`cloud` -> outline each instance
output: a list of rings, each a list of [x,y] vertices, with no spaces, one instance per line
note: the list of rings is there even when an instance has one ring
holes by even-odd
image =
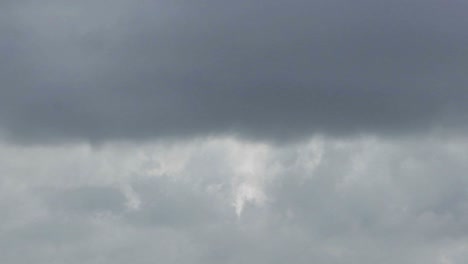
[[[358,1],[351,4],[345,1],[234,1],[221,3],[214,1],[191,2],[157,1],[82,1],[75,3],[50,0],[39,3],[28,1],[2,2],[1,53],[0,128],[8,138],[22,142],[107,141],[116,139],[135,140],[236,134],[248,138],[283,140],[293,140],[317,133],[344,136],[362,133],[383,135],[410,134],[436,129],[462,132],[466,122],[467,78],[465,74],[468,36],[465,29],[467,4],[460,1]]]
[[[435,263],[461,263],[467,252],[467,224],[468,215],[466,170],[467,142],[466,137],[445,139],[430,137],[414,139],[359,138],[342,140],[330,138],[314,138],[303,144],[273,145],[228,138],[217,138],[168,144],[164,143],[140,144],[111,144],[94,150],[81,143],[67,146],[27,147],[7,143],[0,148],[0,208],[2,215],[0,222],[0,261],[7,263],[48,263],[53,262],[82,263],[171,263],[282,263],[289,261],[296,263]],[[242,185],[264,196],[264,200],[245,199],[239,216],[235,202],[243,193]],[[128,201],[137,199],[140,206],[128,207]]]
[[[468,253],[467,152],[466,122],[468,114],[467,65],[467,3],[460,1],[385,1],[303,0],[173,1],[84,0],[79,2],[48,0],[39,2],[23,0],[0,2],[0,248],[0,263],[169,263],[319,263],[390,263],[459,264]]]
[[[104,212],[115,212],[123,211],[126,200],[124,194],[119,190],[114,188],[93,186],[81,186],[81,187],[69,189],[51,190],[42,190],[41,192],[48,194],[44,198],[49,206],[56,211],[63,211],[67,213],[81,213]]]

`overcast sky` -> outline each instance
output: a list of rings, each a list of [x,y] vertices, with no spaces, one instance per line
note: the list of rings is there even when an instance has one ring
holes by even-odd
[[[0,0],[0,263],[79,263],[87,264],[128,263],[247,264],[296,263],[339,264],[404,263],[457,264],[468,257],[468,32],[468,1],[456,0],[248,0],[226,1],[202,0],[89,0],[77,1],[55,0]]]

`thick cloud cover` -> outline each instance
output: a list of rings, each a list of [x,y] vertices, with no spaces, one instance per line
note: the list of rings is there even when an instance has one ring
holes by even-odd
[[[468,255],[468,140],[467,136],[468,62],[468,2],[459,0],[320,0],[314,1],[292,0],[185,1],[177,0],[104,0],[62,1],[0,0],[0,263],[141,264],[147,263],[234,264],[308,263],[325,264],[403,264],[408,263],[451,264],[465,263]]]
[[[293,139],[314,133],[342,135],[357,133],[406,133],[442,127],[455,132],[464,127],[468,110],[464,102],[468,99],[467,79],[468,33],[467,2],[431,0],[395,1],[294,0],[186,1],[161,0],[155,1],[68,1],[48,0],[38,1],[1,1],[0,32],[2,39],[0,46],[0,128],[7,136],[19,140],[78,140],[137,139],[234,133],[253,138]]]
[[[123,263],[242,263],[251,264],[289,263],[345,264],[396,263],[462,264],[468,256],[468,162],[468,142],[466,138],[445,140],[423,139],[411,141],[384,141],[370,138],[341,141],[316,138],[306,144],[276,147],[264,144],[244,142],[230,139],[220,139],[172,145],[151,144],[145,145],[114,145],[93,150],[83,144],[64,147],[21,147],[3,144],[0,153],[0,263]]]

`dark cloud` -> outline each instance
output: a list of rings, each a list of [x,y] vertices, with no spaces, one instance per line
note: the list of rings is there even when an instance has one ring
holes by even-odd
[[[456,0],[372,1],[319,0],[315,1],[291,0],[187,1],[173,0],[143,1],[113,0],[58,1],[0,0],[0,135],[14,141],[0,141],[0,263],[223,263],[360,263],[427,263],[431,264],[462,263],[468,257],[468,141],[466,137],[467,105],[468,3]],[[16,143],[68,142],[64,145],[20,145]],[[111,142],[91,148],[86,142]],[[433,130],[451,133],[420,135]],[[139,144],[134,140],[163,139]],[[386,137],[382,135],[418,135],[406,137]],[[299,144],[290,141],[307,138]],[[365,137],[346,137],[363,133]]]
[[[468,36],[466,29],[468,5],[461,1],[359,1],[351,3],[342,0],[328,1],[233,1],[229,2],[203,1],[117,1],[112,4],[104,0],[73,3],[49,0],[39,4],[31,1],[3,2],[1,60],[0,124],[3,131],[13,138],[31,140],[83,139],[97,141],[115,138],[133,139],[232,133],[253,137],[290,139],[317,132],[338,135],[357,133],[406,133],[444,126],[450,129],[460,128],[466,119],[467,80],[466,76]]]

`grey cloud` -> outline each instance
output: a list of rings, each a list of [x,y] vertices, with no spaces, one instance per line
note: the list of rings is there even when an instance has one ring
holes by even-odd
[[[272,189],[277,202],[277,210],[294,215],[293,221],[289,224],[307,227],[311,236],[318,236],[332,237],[347,234],[351,236],[361,232],[377,240],[398,242],[409,241],[420,243],[424,241],[451,239],[455,240],[466,236],[468,211],[466,181],[464,174],[467,168],[462,160],[467,160],[466,152],[458,153],[438,144],[416,145],[407,143],[408,147],[377,145],[361,148],[347,148],[347,159],[342,160],[338,157],[344,150],[332,146],[326,151],[322,161],[308,180],[288,176],[302,173],[290,171]]]
[[[356,139],[350,141],[318,140],[318,145],[311,144],[270,146],[255,163],[265,165],[266,171],[254,170],[245,180],[262,176],[266,177],[262,187],[267,199],[262,205],[247,201],[240,217],[236,216],[232,201],[237,173],[250,173],[249,170],[237,172],[233,167],[244,164],[246,153],[256,152],[252,146],[240,151],[241,146],[231,142],[192,143],[196,151],[190,152],[186,158],[181,158],[159,145],[154,146],[159,159],[148,154],[148,159],[138,160],[139,147],[122,149],[122,163],[141,169],[127,171],[132,177],[121,177],[103,185],[103,180],[73,181],[74,175],[65,173],[61,182],[49,180],[40,181],[40,188],[21,171],[17,174],[7,168],[0,176],[0,180],[16,188],[2,186],[0,209],[3,215],[8,211],[8,219],[0,218],[0,261],[8,263],[87,263],[207,263],[283,263],[287,261],[298,263],[409,263],[463,263],[468,239],[468,199],[466,174],[468,153],[466,138],[445,140],[431,138],[406,141],[402,140]],[[95,214],[105,208],[118,208],[122,197],[113,186],[117,183],[128,185],[141,202],[140,208],[131,210],[109,210],[104,214]],[[56,162],[64,166],[63,172],[68,166],[59,148],[54,156],[54,149],[33,153],[32,157],[47,154],[57,158],[40,164],[30,163],[31,171],[42,166],[54,171],[52,164]],[[84,169],[100,178],[112,176],[103,174],[106,163],[98,166],[92,158],[81,164]],[[185,160],[168,174],[148,175],[151,159],[157,168],[170,167],[170,162],[179,164],[177,158]],[[115,146],[112,151],[90,152],[91,157],[107,160],[120,151]],[[82,147],[68,149],[71,156],[76,151],[81,153]],[[27,210],[10,210],[22,204]],[[216,160],[216,166],[209,170],[211,161]],[[186,152],[190,147],[179,146],[181,151]],[[223,171],[229,171],[223,177],[217,174]],[[137,160],[146,166],[139,168]],[[214,185],[227,187],[210,188]]]
[[[139,209],[128,213],[124,218],[130,223],[139,226],[155,226],[176,228],[180,229],[189,228],[195,228],[212,223],[212,221],[227,219],[235,220],[235,215],[233,210],[229,206],[224,208],[226,201],[226,197],[213,195],[206,192],[205,185],[199,186],[192,180],[186,182],[178,180],[173,180],[165,178],[159,178],[155,179],[143,179],[135,180],[132,184],[133,188],[138,195],[141,202]],[[201,178],[205,178],[204,174]]]
[[[55,211],[64,211],[67,213],[83,213],[87,214],[96,213],[104,213],[109,212],[118,213],[125,210],[126,199],[123,193],[118,189],[107,187],[88,186],[84,187],[81,187],[69,189],[52,190],[38,190],[38,192],[48,194],[44,198],[49,207],[50,207]]]
[[[233,1],[229,2],[203,1],[194,2],[176,1],[117,1],[110,4],[104,0],[73,3],[48,0],[39,4],[30,1],[2,2],[1,52],[0,126],[7,137],[22,141],[91,140],[168,138],[232,133],[247,137],[275,139],[296,139],[315,133],[346,135],[359,133],[400,134],[419,132],[442,127],[450,131],[461,131],[466,121],[467,78],[465,74],[468,36],[464,27],[468,22],[465,15],[468,6],[458,0],[443,4],[439,1],[328,1]]]

